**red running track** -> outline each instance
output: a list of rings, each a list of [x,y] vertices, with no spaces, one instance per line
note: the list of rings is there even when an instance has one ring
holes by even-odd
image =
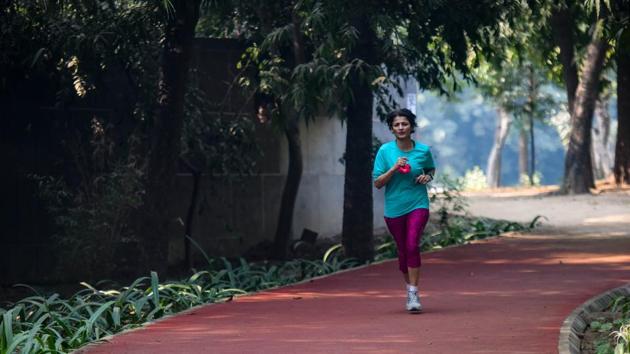
[[[231,302],[205,306],[114,337],[109,342],[89,347],[81,351],[85,353],[502,353],[557,353],[559,327],[572,310],[591,297],[608,289],[630,282],[630,238],[627,233],[557,235],[558,231],[534,234],[503,237],[423,255],[420,291],[425,312],[417,316],[404,312],[405,291],[395,262],[387,262],[301,284],[238,298]]]

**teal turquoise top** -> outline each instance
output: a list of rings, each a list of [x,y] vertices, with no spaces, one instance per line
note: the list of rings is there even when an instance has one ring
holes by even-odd
[[[408,151],[403,151],[399,149],[395,140],[382,145],[379,149],[374,162],[373,175],[374,180],[387,171],[395,164],[399,157],[407,157],[409,163],[411,167],[410,173],[404,174],[397,172],[394,174],[385,186],[385,197],[384,216],[390,218],[398,217],[420,208],[429,209],[429,200],[426,185],[415,183],[415,178],[422,174],[423,170],[427,170],[435,168],[434,161],[429,146],[414,141],[414,147]]]

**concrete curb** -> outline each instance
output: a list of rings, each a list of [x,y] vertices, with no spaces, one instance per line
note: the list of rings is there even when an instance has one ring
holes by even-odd
[[[565,320],[560,330],[558,349],[558,354],[580,354],[581,337],[587,327],[586,316],[591,313],[600,311],[609,306],[614,299],[620,296],[630,296],[630,284],[625,284],[627,285],[609,290],[590,299],[574,310]]]

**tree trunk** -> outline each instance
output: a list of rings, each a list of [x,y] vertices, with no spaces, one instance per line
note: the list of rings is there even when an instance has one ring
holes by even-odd
[[[590,151],[592,122],[595,103],[598,96],[598,89],[600,77],[603,67],[606,49],[606,44],[598,35],[598,31],[594,30],[592,39],[588,46],[583,70],[576,93],[575,102],[571,118],[571,127],[567,152],[565,158],[565,165],[563,183],[560,192],[564,194],[572,194],[589,193],[594,184],[592,164]]]
[[[285,131],[288,145],[289,161],[286,181],[283,191],[272,253],[272,258],[277,259],[286,259],[289,242],[291,238],[291,232],[294,208],[303,170],[303,161],[298,119],[296,113],[292,112],[287,124]]]
[[[184,258],[184,266],[188,269],[192,269],[193,265],[191,241],[193,237],[193,228],[195,212],[197,208],[202,171],[184,159],[182,159],[183,163],[187,166],[191,173],[193,178],[193,187],[191,193],[190,201],[187,213],[185,225],[184,240],[185,257]]]
[[[616,55],[617,65],[617,95],[618,125],[615,151],[614,168],[615,183],[619,184],[623,183],[630,184],[630,30],[626,29],[619,41]]]
[[[524,184],[524,178],[528,177],[529,175],[528,167],[529,163],[529,155],[528,148],[529,150],[528,138],[528,134],[524,124],[522,123],[520,128],[519,135],[519,181]]]
[[[529,112],[528,113],[530,153],[530,166],[528,170],[528,174],[529,184],[532,185],[534,184],[534,176],[536,165],[535,142],[534,121],[536,109],[536,101],[538,93],[537,91],[538,89],[534,69],[532,64],[528,65],[529,79],[528,90],[529,88],[528,99],[528,107]]]
[[[495,133],[494,143],[489,155],[486,174],[488,187],[493,188],[498,188],[501,184],[501,167],[502,153],[511,123],[510,115],[501,107],[497,107],[497,121]]]
[[[591,152],[593,164],[594,176],[597,179],[604,179],[610,176],[612,172],[613,160],[612,152],[609,148],[610,136],[610,115],[608,109],[608,103],[611,95],[601,94],[596,102],[593,120],[592,135]]]
[[[528,177],[530,185],[534,185],[534,180],[535,166],[536,168],[535,161],[536,157],[535,150],[535,146],[534,123],[534,119],[531,114],[529,117],[529,131],[530,137],[529,135],[530,149],[530,166],[528,170]]]
[[[150,153],[147,170],[146,192],[143,227],[140,231],[142,238],[144,273],[148,270],[165,271],[167,267],[169,227],[174,217],[168,214],[172,203],[172,193],[180,150],[180,144],[184,115],[184,101],[186,89],[186,80],[189,69],[195,28],[199,17],[199,0],[171,0],[172,11],[168,13],[159,79],[158,109],[154,121]]]
[[[372,260],[374,256],[372,178],[371,174],[372,166],[372,125],[373,93],[368,79],[360,76],[357,69],[351,73],[351,83],[353,99],[347,109],[346,172],[345,170],[342,238],[345,254],[350,257],[354,257],[361,261]],[[371,66],[373,63],[372,56],[374,52],[372,46],[375,35],[370,26],[366,15],[361,15],[355,25],[359,33],[359,38],[351,57],[361,59]]]
[[[579,81],[577,67],[574,54],[575,46],[573,30],[575,27],[575,22],[573,16],[568,8],[564,5],[556,5],[552,11],[551,24],[553,38],[555,43],[560,49],[560,61],[562,65],[563,77],[567,94],[568,104],[568,110],[571,115],[574,106],[575,96]]]
[[[291,237],[292,224],[295,204],[303,171],[303,160],[299,127],[299,118],[298,114],[294,108],[288,106],[292,103],[287,102],[282,104],[284,105],[282,114],[286,114],[287,120],[287,125],[285,128],[285,135],[287,139],[289,156],[289,161],[287,175],[283,192],[271,257],[275,259],[286,259],[288,247]],[[304,44],[301,29],[301,20],[294,10],[292,13],[292,43],[294,66],[305,63]]]

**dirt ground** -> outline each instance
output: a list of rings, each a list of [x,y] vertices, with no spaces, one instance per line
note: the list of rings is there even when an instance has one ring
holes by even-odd
[[[543,220],[542,227],[569,231],[572,234],[600,229],[613,232],[630,231],[630,189],[608,189],[596,194],[564,196],[554,195],[555,187],[541,187],[526,189],[503,189],[471,193],[464,193],[469,204],[468,210],[472,215],[523,222],[528,222],[538,215],[542,215],[547,219]]]

